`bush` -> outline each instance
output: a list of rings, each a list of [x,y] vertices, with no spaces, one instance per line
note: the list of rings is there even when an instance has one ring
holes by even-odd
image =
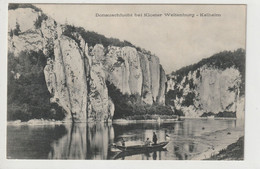
[[[199,117],[206,117],[211,116],[215,116],[215,114],[211,112],[205,112]]]
[[[106,84],[108,88],[108,94],[111,98],[115,105],[115,108],[114,119],[125,118],[132,116],[136,116],[155,115],[153,114],[162,115],[173,115],[173,112],[169,106],[160,105],[158,104],[148,105],[142,102],[142,99],[140,95],[136,94],[134,95],[122,94],[120,90],[116,88],[113,84],[106,80]]]
[[[217,113],[215,117],[224,117],[235,118],[236,116],[236,112],[226,111],[222,112],[219,112],[218,115]]]
[[[175,109],[174,110],[174,115],[181,116],[185,116],[185,113],[184,115],[183,111]]]
[[[131,43],[127,41],[120,41],[119,39],[113,38],[108,38],[103,35],[97,33],[92,31],[87,31],[83,28],[81,27],[77,27],[69,25],[66,25],[65,30],[63,33],[64,35],[69,37],[73,39],[79,44],[79,42],[73,35],[73,33],[79,33],[88,45],[88,47],[92,46],[93,47],[97,44],[101,44],[105,47],[105,51],[108,46],[114,46],[123,47],[128,46],[133,47],[137,49],[137,51],[142,50]]]
[[[183,103],[182,101],[182,106],[184,106],[189,107],[189,106],[194,104],[195,94],[194,92],[189,92],[184,98]]]
[[[13,35],[19,36],[20,31],[21,33],[20,26],[16,21],[16,28],[12,31],[13,33]]]
[[[199,78],[200,76],[200,70],[198,69],[196,73],[196,78]]]
[[[193,79],[190,79],[189,82],[189,88],[194,90],[196,88],[196,84],[195,86]]]
[[[39,16],[38,17],[34,24],[36,29],[42,28],[41,27],[41,25],[43,20],[47,20],[49,18],[44,14],[42,14]]]

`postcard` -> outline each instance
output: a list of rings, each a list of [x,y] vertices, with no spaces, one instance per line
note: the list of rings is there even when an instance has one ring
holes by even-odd
[[[8,50],[7,133],[6,158],[10,159],[103,160],[244,160],[245,75],[246,51],[246,5],[151,4],[42,4],[8,3]]]

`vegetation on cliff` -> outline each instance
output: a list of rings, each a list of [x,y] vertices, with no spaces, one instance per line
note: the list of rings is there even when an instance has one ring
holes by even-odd
[[[169,106],[160,105],[155,103],[153,105],[149,105],[142,102],[142,99],[140,95],[136,94],[134,95],[122,94],[120,90],[116,88],[113,84],[108,81],[106,82],[108,89],[108,94],[111,98],[115,105],[114,119],[119,119],[121,118],[128,119],[129,117],[138,116],[138,119],[143,119],[141,120],[150,119],[152,114],[153,115],[169,115],[167,116],[175,115]]]
[[[241,81],[238,85],[240,86],[229,86],[228,91],[233,92],[237,92],[239,87],[239,96],[243,96],[245,92],[245,50],[241,49],[238,49],[234,51],[226,51],[218,53],[208,58],[203,59],[199,62],[195,64],[188,66],[182,68],[176,71],[171,73],[167,78],[173,81],[173,89],[175,90],[170,90],[166,93],[165,97],[165,101],[166,105],[174,106],[172,107],[181,114],[181,109],[176,110],[176,106],[186,107],[193,106],[197,110],[203,110],[202,106],[200,103],[195,106],[194,103],[200,93],[196,94],[197,93],[196,89],[198,84],[195,84],[193,78],[188,78],[190,73],[196,76],[194,77],[201,81],[202,76],[201,75],[201,68],[205,66],[211,68],[221,70],[223,71],[229,68],[233,67],[239,71],[241,79]],[[200,116],[203,117],[215,115],[213,116],[217,117],[236,117],[236,113],[227,110],[234,104],[232,103],[225,108],[222,112],[215,113],[209,112],[205,112]],[[188,84],[188,89],[187,87]]]
[[[137,49],[137,51],[141,51],[140,47],[137,47],[131,43],[125,40],[123,41],[118,40],[120,39],[114,38],[108,38],[103,35],[97,33],[93,31],[87,31],[83,28],[70,25],[65,25],[65,29],[63,33],[63,35],[67,36],[71,38],[77,42],[79,44],[80,44],[79,40],[72,34],[75,33],[79,33],[88,45],[90,48],[91,46],[93,47],[97,44],[101,44],[103,45],[105,49],[109,46],[116,46],[121,47],[128,46],[133,47]]]
[[[8,6],[8,10],[14,10],[20,8],[29,8],[33,9],[37,12],[42,12],[42,10],[38,8],[31,4],[27,3],[18,3],[20,4],[16,3],[10,3]]]
[[[203,59],[199,62],[198,63],[187,66],[180,69],[171,73],[171,75],[173,75],[177,76],[177,83],[181,83],[179,82],[190,72],[198,71],[196,73],[196,78],[200,78],[200,72],[198,69],[205,65],[209,67],[214,67],[212,68],[223,70],[229,68],[233,66],[238,69],[241,75],[241,78],[242,82],[240,86],[240,95],[244,95],[245,87],[245,50],[240,48],[236,50],[232,52],[233,51],[226,51],[220,52],[208,58]]]
[[[28,120],[34,118],[47,118],[62,119],[64,116],[64,111],[55,104],[51,104],[49,100],[51,96],[47,89],[45,82],[43,70],[46,64],[46,57],[42,52],[24,51],[19,56],[15,56],[11,53],[8,54],[8,120],[17,120],[15,119]],[[155,103],[152,105],[147,105],[142,102],[142,98],[138,95],[124,95],[116,87],[109,83],[107,83],[108,91],[109,95],[115,104],[115,114],[114,118],[123,118],[138,115],[149,115],[153,114],[168,115],[183,115],[183,112],[175,109],[174,114],[170,106],[175,107],[172,101],[174,99],[183,97],[182,106],[186,106],[193,105],[195,94],[191,91],[187,95],[183,96],[183,89],[170,90],[166,95],[166,106],[160,105]],[[176,75],[177,82],[179,82],[191,71],[196,71],[196,77],[200,78],[200,71],[197,69],[204,65],[206,65],[220,69],[225,69],[234,66],[240,71],[242,78],[242,82],[240,88],[240,95],[244,95],[245,81],[245,52],[243,49],[239,49],[233,52],[227,51],[216,54],[209,58],[203,60],[196,64],[185,67],[172,73],[172,75]],[[75,40],[79,44],[81,43],[74,33],[80,34],[90,48],[98,44],[102,44],[106,50],[109,45],[122,47],[127,46],[135,47],[137,51],[148,52],[135,46],[127,41],[121,41],[115,38],[108,38],[95,32],[87,31],[83,28],[69,25],[65,25],[65,28],[63,34]],[[31,8],[37,11],[41,11],[40,9],[30,4],[9,4],[9,10],[14,10],[18,8]],[[49,17],[42,13],[35,22],[35,28],[39,29],[43,20],[45,20]],[[10,36],[18,36],[21,32],[19,24],[17,22],[15,29],[10,31]],[[193,80],[185,79],[184,86],[189,85],[190,88],[195,89],[196,87]],[[49,45],[48,50],[48,57],[53,57],[54,54],[52,45]],[[118,57],[118,63],[124,62],[124,58]],[[234,90],[231,87],[230,90]]]
[[[13,53],[8,53],[8,120],[18,120],[26,121],[32,119],[38,119],[42,118],[47,119],[55,119],[60,120],[64,118],[65,114],[64,110],[56,104],[50,103],[51,94],[49,93],[47,89],[43,70],[46,65],[46,61],[48,57],[54,58],[53,42],[48,41],[48,45],[43,49],[48,51],[45,56],[41,50],[38,52],[25,50],[15,57]],[[139,48],[127,41],[121,41],[115,38],[108,38],[103,35],[91,31],[87,31],[83,28],[69,25],[64,25],[63,35],[64,35],[76,41],[79,47],[81,46],[77,34],[80,34],[89,47],[93,47],[97,44],[102,44],[107,51],[108,46],[117,46],[121,47],[128,46],[136,48],[138,51],[149,52]],[[119,97],[114,102],[120,101],[116,108],[116,117],[127,116],[150,113],[150,114],[154,114],[157,112],[162,112],[165,114],[170,114],[172,113],[170,108],[159,105],[147,106],[141,103],[141,97],[136,95],[121,95],[116,93]],[[34,24],[34,29],[40,29],[43,21],[49,18],[38,8],[30,4],[9,4],[8,9],[11,10],[15,10],[19,8],[30,8],[39,13],[38,17]],[[16,26],[10,33],[10,37],[18,36],[24,32],[21,32],[19,23],[17,20]],[[119,57],[117,62],[124,62],[123,58]],[[112,93],[116,90],[113,90],[108,92]]]
[[[46,86],[43,70],[46,63],[46,58],[42,52],[27,51],[21,52],[19,56],[16,56],[12,53],[8,53],[8,105],[7,109],[8,111],[7,116],[7,120],[18,120],[26,121],[34,118],[38,119],[42,118],[47,119],[55,119],[59,120],[64,118],[64,111],[56,104],[51,104],[50,101],[51,96]]]

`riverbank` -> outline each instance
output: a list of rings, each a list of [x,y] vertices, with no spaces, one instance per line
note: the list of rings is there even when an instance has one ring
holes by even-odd
[[[151,115],[147,114],[145,115],[139,115],[129,116],[124,118],[116,119],[113,120],[113,123],[136,123],[140,122],[142,123],[149,122],[147,123],[152,122],[159,122],[157,123],[166,122],[166,121],[169,122],[180,120],[179,119],[176,115],[155,115],[157,114]]]
[[[202,146],[201,148],[202,152],[193,156],[194,157],[190,160],[206,160],[204,159],[213,160],[218,160],[221,158],[223,158],[222,160],[235,160],[235,156],[234,158],[230,158],[236,154],[228,154],[233,151],[233,147],[236,147],[234,152],[232,153],[235,153],[238,148],[239,145],[242,152],[244,148],[240,146],[242,141],[238,139],[244,136],[244,129],[243,125],[238,127],[234,128],[228,128],[224,130],[217,131],[213,133],[204,134],[204,135],[199,138],[199,142],[203,144],[205,142],[209,142],[211,143],[206,146]],[[239,143],[236,142],[239,140]],[[224,158],[225,156],[227,158],[225,159]]]
[[[238,118],[230,117],[190,117],[180,116],[180,119],[211,119],[220,120],[227,119],[231,120],[235,120]]]
[[[119,119],[115,119],[111,122],[108,123],[136,123],[140,122],[143,123],[148,122],[146,123],[155,122],[170,122],[178,120],[177,116],[173,115],[151,115],[145,114],[147,115],[137,115],[131,116],[124,118]],[[49,119],[32,119],[28,121],[14,120],[16,121],[8,121],[7,124],[10,125],[28,124],[31,125],[39,125],[44,124],[42,125],[51,124],[59,124],[68,123],[72,123],[72,121],[59,120]],[[87,123],[85,122],[76,122],[79,123]],[[94,122],[87,122],[90,123],[96,123]]]
[[[32,119],[28,121],[14,120],[16,121],[9,121],[8,120],[7,125],[58,125],[66,123],[71,123],[71,121],[60,121],[52,119],[47,120],[45,119]]]
[[[212,118],[198,117],[194,118],[186,117],[182,117],[178,118],[177,116],[173,115],[143,115],[139,116],[135,115],[137,116],[131,116],[124,118],[119,119],[115,119],[111,122],[108,123],[112,123],[119,124],[138,123],[159,123],[176,122],[180,122],[186,119],[195,119],[214,120],[236,120],[236,118]],[[39,125],[56,124],[73,123],[70,121],[59,120],[49,119],[32,119],[28,121],[14,120],[16,121],[8,121],[7,124],[10,125],[27,125],[25,124],[34,125]],[[87,123],[85,122],[76,122],[79,123]],[[89,122],[92,123],[96,123],[94,122]]]
[[[211,157],[207,159],[204,160],[243,160],[244,158],[244,137],[245,136],[241,137],[237,140],[237,142],[231,144],[225,149],[221,150],[218,154],[214,155]]]

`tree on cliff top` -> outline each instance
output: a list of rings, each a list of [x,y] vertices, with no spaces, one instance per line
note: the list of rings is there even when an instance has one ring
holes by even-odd
[[[8,10],[14,10],[20,8],[29,8],[33,9],[38,12],[40,12],[38,11],[42,12],[42,10],[38,8],[31,4],[27,3],[19,3],[21,4],[15,3],[10,3],[8,6]]]
[[[65,29],[63,33],[63,35],[67,36],[73,39],[79,44],[79,40],[74,37],[73,34],[74,33],[79,33],[88,45],[88,47],[92,46],[93,47],[97,44],[101,44],[106,48],[109,46],[114,46],[123,47],[127,46],[131,47],[136,48],[137,51],[151,54],[152,53],[134,45],[130,42],[125,40],[123,41],[118,40],[120,39],[114,38],[108,38],[103,35],[100,34],[93,31],[87,31],[82,27],[78,27],[71,25],[65,25]]]

